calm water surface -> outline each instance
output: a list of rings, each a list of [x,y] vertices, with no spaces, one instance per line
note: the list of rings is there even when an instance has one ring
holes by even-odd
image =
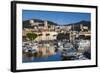
[[[27,57],[23,57],[23,63],[30,62],[41,62],[54,61],[61,61],[62,60],[61,53],[57,52],[56,54],[51,56],[45,57],[29,57],[31,58]]]

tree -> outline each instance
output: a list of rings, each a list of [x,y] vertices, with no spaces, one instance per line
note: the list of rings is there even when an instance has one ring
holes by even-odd
[[[69,37],[69,33],[59,33],[57,36],[57,40],[62,40],[67,39],[68,41]]]
[[[30,41],[33,41],[37,36],[37,34],[33,33],[28,33],[26,34]]]

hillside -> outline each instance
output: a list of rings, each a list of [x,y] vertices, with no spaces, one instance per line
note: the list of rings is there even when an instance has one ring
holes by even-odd
[[[31,27],[30,20],[25,20],[27,21],[23,21],[23,28],[33,28],[33,27],[32,25]],[[38,25],[40,26],[44,26],[44,20],[36,19],[31,19],[34,20],[35,23],[42,23]],[[55,22],[49,21],[47,19],[47,21],[49,25],[53,25],[57,26],[59,24],[53,23]]]
[[[80,25],[83,24],[81,25],[86,26],[90,29],[88,30],[91,30],[91,22],[89,21],[80,21],[80,22],[68,24],[63,26],[73,26],[72,30],[79,31],[80,31]]]
[[[88,30],[91,30],[91,22],[89,21],[81,21],[79,22],[74,23],[63,25],[64,26],[73,26],[72,30],[79,31],[80,31],[80,25],[83,24],[81,25],[86,26],[90,29]],[[33,25],[32,27],[29,21],[31,20],[25,20],[27,21],[23,21],[23,28],[33,28]],[[44,20],[36,19],[31,19],[34,20],[35,23],[40,23],[39,26],[44,26]],[[53,23],[55,22],[49,21],[47,20],[49,26],[52,25],[57,26],[59,24]]]

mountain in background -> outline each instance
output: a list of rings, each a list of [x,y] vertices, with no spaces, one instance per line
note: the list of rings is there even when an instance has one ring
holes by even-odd
[[[74,23],[63,25],[60,26],[71,26],[73,27],[72,30],[78,31],[82,30],[80,28],[81,23],[83,26],[87,26],[90,31],[91,29],[91,22],[89,21],[82,21]],[[27,20],[22,22],[23,24],[23,28],[33,28],[35,26],[31,26],[30,21],[31,20]],[[39,26],[44,26],[44,20],[36,19],[31,19],[34,20],[35,23],[40,23]],[[52,25],[57,26],[59,26],[58,24],[51,21],[48,21],[47,19],[47,21],[49,25],[48,26]]]
[[[81,30],[80,27],[81,23],[83,26],[87,26],[90,31],[91,29],[91,22],[89,21],[82,21],[78,22],[65,25],[63,26],[72,26],[72,28],[71,29],[76,31],[80,31]]]
[[[31,26],[30,21],[31,20],[26,20],[22,22],[23,24],[23,28],[33,28],[33,26]],[[44,26],[44,20],[36,19],[30,19],[35,21],[33,22],[36,23],[40,23],[39,26]],[[48,24],[51,25],[57,26],[58,24],[51,21],[48,21],[47,19]]]

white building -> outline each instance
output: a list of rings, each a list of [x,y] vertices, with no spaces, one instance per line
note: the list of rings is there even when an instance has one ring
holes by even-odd
[[[44,31],[40,33],[36,33],[39,35],[35,40],[37,41],[46,40],[55,40],[56,38],[58,33],[54,31]]]
[[[54,29],[55,26],[53,25],[51,25],[47,22],[49,21],[44,20],[46,21],[38,22],[33,21],[35,20],[30,20],[29,22],[32,27],[35,27],[30,29],[29,28],[23,29],[23,36],[27,35],[26,34],[31,32],[32,33],[36,33],[38,35],[36,39],[35,40],[35,41],[48,40],[55,40],[57,36],[58,33],[55,31],[51,29]],[[49,25],[50,27],[51,28],[48,27]],[[43,25],[41,26],[38,25]]]

